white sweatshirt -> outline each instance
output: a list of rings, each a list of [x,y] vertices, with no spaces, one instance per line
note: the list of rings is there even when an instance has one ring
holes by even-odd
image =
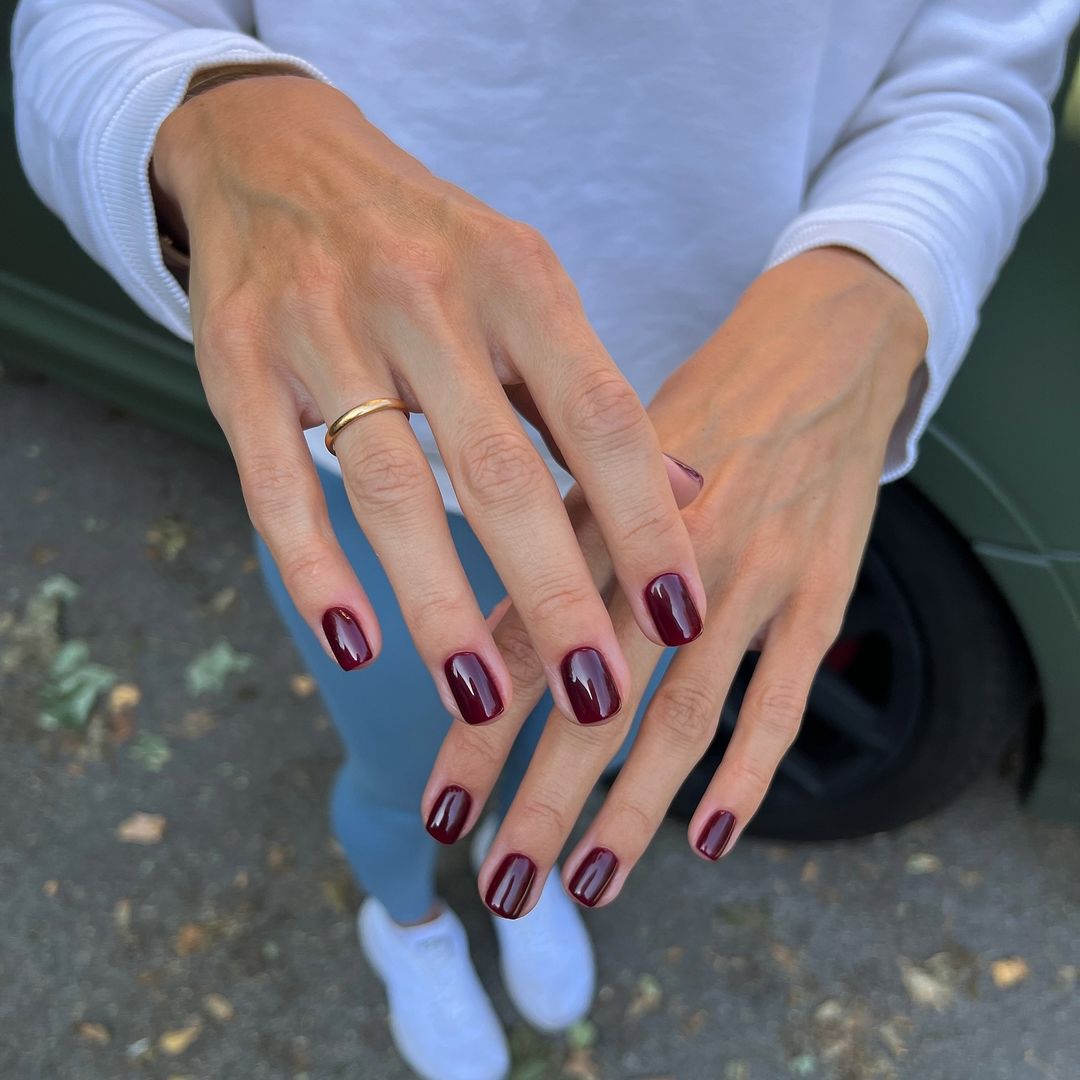
[[[147,174],[155,133],[196,72],[216,65],[272,60],[293,64],[347,92],[376,126],[435,172],[509,216],[530,222],[548,238],[576,284],[594,328],[642,398],[648,402],[662,381],[720,325],[750,281],[765,268],[812,247],[840,244],[862,251],[909,289],[930,326],[926,360],[891,440],[883,479],[898,477],[914,463],[918,439],[955,373],[975,330],[978,308],[1041,190],[1053,130],[1048,103],[1060,79],[1068,35],[1080,12],[1080,0],[757,0],[751,2],[524,0],[511,4],[389,0],[21,0],[12,29],[17,133],[23,165],[37,193],[147,313],[190,341],[187,298],[162,261]],[[450,507],[457,506],[425,420],[413,420]],[[317,428],[308,437],[319,464],[336,469]]]

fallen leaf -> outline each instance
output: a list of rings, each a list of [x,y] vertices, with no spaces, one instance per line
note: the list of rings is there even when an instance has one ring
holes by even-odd
[[[216,593],[208,605],[212,612],[219,615],[224,613],[231,606],[235,600],[237,595],[237,589],[232,586],[227,586]]]
[[[180,957],[203,951],[207,944],[207,937],[204,929],[196,923],[189,923],[182,926],[178,932],[175,941],[175,950]]]
[[[595,1024],[587,1019],[583,1019],[573,1024],[566,1032],[566,1039],[569,1046],[573,1049],[586,1049],[595,1045],[597,1037],[597,1030]]]
[[[151,1042],[149,1038],[141,1038],[128,1046],[125,1051],[126,1056],[133,1060],[137,1060],[149,1054],[151,1050]]]
[[[770,956],[777,965],[790,975],[795,974],[799,968],[799,961],[796,953],[789,947],[779,942],[775,942],[770,945]]]
[[[817,882],[819,878],[819,865],[814,859],[808,859],[804,864],[801,872],[800,879],[802,884],[813,884]]]
[[[999,989],[1009,989],[1026,980],[1030,973],[1029,965],[1022,957],[1014,956],[992,961],[990,968],[992,980]]]
[[[130,683],[119,683],[113,687],[109,694],[108,705],[110,712],[117,713],[131,709],[137,706],[141,699],[141,692],[138,687]]]
[[[71,640],[59,646],[52,658],[47,679],[40,692],[41,708],[38,719],[39,727],[51,731],[63,728],[80,731],[85,730],[101,695],[112,688],[118,680],[118,676],[109,668],[90,660],[89,647],[85,641]]]
[[[168,1031],[162,1034],[158,1041],[158,1045],[162,1052],[171,1056],[176,1056],[185,1052],[198,1037],[201,1031],[201,1025],[194,1024],[184,1028]]]
[[[707,1010],[699,1009],[686,1018],[681,1025],[681,1030],[684,1035],[688,1037],[695,1035],[701,1030],[708,1018]]]
[[[163,837],[166,825],[166,819],[163,815],[150,813],[136,812],[117,826],[116,835],[122,842],[150,845],[160,842]]]
[[[942,868],[942,862],[939,857],[930,853],[915,853],[908,858],[905,865],[906,873],[913,875],[924,875],[940,872]]]
[[[651,975],[641,975],[637,982],[635,995],[628,1006],[627,1015],[629,1019],[636,1019],[658,1008],[662,998],[662,992],[659,982]]]
[[[596,1063],[593,1059],[591,1048],[572,1049],[568,1054],[562,1068],[562,1075],[570,1080],[599,1080]]]
[[[202,709],[187,711],[181,721],[181,730],[184,736],[189,739],[197,739],[207,734],[216,727],[216,720],[208,710]]]
[[[111,1041],[111,1034],[103,1024],[91,1022],[82,1022],[76,1025],[76,1031],[80,1038],[89,1043],[100,1046],[108,1045]]]
[[[132,910],[132,904],[130,899],[126,898],[122,898],[115,903],[113,913],[114,924],[119,931],[123,933],[129,930],[131,924]]]
[[[943,1012],[952,1002],[955,993],[954,988],[947,980],[938,975],[933,974],[921,967],[901,961],[901,978],[911,998],[917,1005],[934,1008],[937,1012]]]
[[[290,677],[289,683],[291,691],[299,698],[306,698],[312,695],[316,689],[316,683],[313,677],[308,674],[297,674]]]
[[[879,1025],[878,1032],[880,1036],[892,1055],[897,1058],[903,1057],[907,1052],[907,1045],[901,1030],[901,1025],[910,1029],[910,1024],[894,1019]]]
[[[190,531],[177,515],[166,515],[153,522],[146,534],[146,539],[149,546],[147,554],[151,559],[173,562],[190,542]]]
[[[195,657],[186,669],[186,681],[188,692],[194,695],[223,689],[226,681],[230,675],[246,671],[253,664],[253,657],[239,652],[226,640],[222,639]]]
[[[161,772],[172,756],[172,752],[165,739],[160,736],[146,732],[141,732],[129,748],[129,757],[141,763],[149,772]]]
[[[230,1020],[234,1015],[234,1008],[230,1001],[221,994],[211,993],[203,997],[203,1005],[208,1014],[216,1020],[223,1022]]]
[[[267,867],[274,870],[278,870],[284,867],[287,861],[287,852],[285,846],[277,842],[271,842],[268,848],[266,860]]]
[[[48,879],[43,886],[43,894],[51,898],[56,896],[59,888],[59,882],[55,879]]]

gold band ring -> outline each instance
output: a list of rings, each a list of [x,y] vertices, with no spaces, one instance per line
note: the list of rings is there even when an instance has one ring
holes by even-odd
[[[410,413],[404,401],[394,398],[376,398],[362,403],[348,410],[339,416],[333,423],[328,426],[325,437],[325,444],[328,451],[336,456],[336,452],[333,445],[336,438],[345,427],[354,421],[368,415],[384,410],[391,409],[403,412],[408,419]]]

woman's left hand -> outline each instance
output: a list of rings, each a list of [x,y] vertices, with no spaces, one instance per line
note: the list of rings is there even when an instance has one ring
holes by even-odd
[[[589,906],[612,901],[663,818],[676,791],[713,739],[725,697],[743,655],[750,648],[762,649],[729,747],[689,826],[689,843],[700,856],[714,860],[729,850],[756,811],[786,750],[795,738],[814,674],[840,628],[868,536],[888,441],[926,347],[926,325],[910,294],[867,259],[848,249],[820,248],[795,257],[757,278],[725,324],[666,382],[649,410],[663,449],[704,474],[704,487],[684,513],[707,589],[709,615],[701,637],[679,650],[647,708],[631,752],[600,811],[565,863],[564,879],[571,894]],[[524,780],[478,876],[481,893],[497,913],[516,918],[529,910],[596,781],[621,746],[641,693],[663,651],[640,633],[625,597],[614,591],[609,608],[632,673],[634,697],[611,723],[584,727],[553,710]],[[496,638],[517,636],[518,647],[508,649],[517,682],[515,715],[482,729],[453,724],[429,781],[422,811],[438,825],[447,786],[463,789],[472,797],[460,825],[472,826],[500,771],[520,723],[544,687],[531,667],[513,612],[502,610]],[[575,513],[580,541],[601,584],[611,576],[584,506]]]

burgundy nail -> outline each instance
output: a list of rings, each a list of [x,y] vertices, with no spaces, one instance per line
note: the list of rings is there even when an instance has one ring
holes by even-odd
[[[442,844],[451,845],[458,839],[467,820],[472,803],[471,795],[462,787],[455,785],[448,785],[440,794],[433,806],[426,823],[426,828],[430,835]]]
[[[695,846],[699,852],[715,862],[724,852],[731,838],[735,825],[735,817],[730,811],[722,810],[715,813],[708,821],[699,835]]]
[[[565,655],[561,665],[561,672],[565,688],[575,715],[579,723],[588,725],[602,721],[617,713],[621,706],[621,697],[600,651],[584,646]]]
[[[485,902],[491,911],[504,918],[513,919],[517,918],[521,912],[536,874],[536,864],[522,853],[511,853],[504,858],[490,882],[485,898]]]
[[[704,477],[694,468],[670,454],[665,454],[665,456],[681,469],[700,487],[704,485]]]
[[[691,642],[701,634],[703,624],[693,599],[681,575],[673,572],[660,575],[650,582],[644,592],[645,601],[660,637],[666,646],[679,646]]]
[[[477,724],[492,720],[502,713],[504,705],[500,695],[483,660],[473,652],[462,652],[449,656],[444,665],[444,672],[463,719],[470,724]]]
[[[346,608],[337,607],[326,610],[322,619],[323,630],[335,657],[340,666],[346,671],[350,671],[363,665],[371,659],[373,654],[369,644],[353,613]]]
[[[618,866],[618,860],[614,853],[606,848],[599,847],[593,849],[581,863],[570,881],[569,890],[572,896],[582,904],[591,908],[598,902],[611,880]]]

